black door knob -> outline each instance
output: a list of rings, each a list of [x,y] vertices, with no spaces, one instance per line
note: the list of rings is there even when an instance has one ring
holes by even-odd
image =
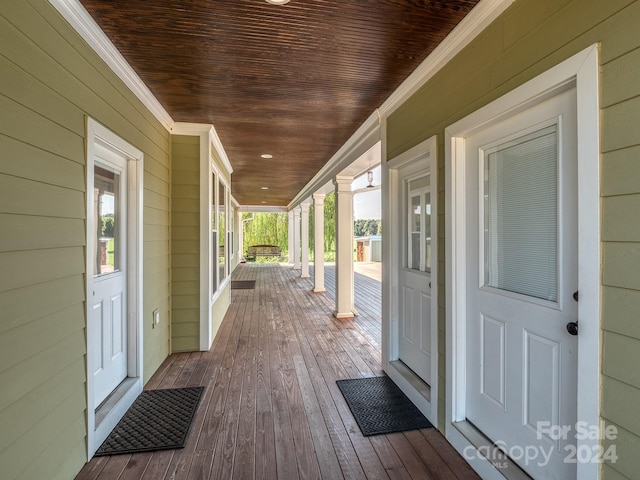
[[[576,336],[578,333],[578,322],[568,322],[566,326],[567,332],[571,335]]]

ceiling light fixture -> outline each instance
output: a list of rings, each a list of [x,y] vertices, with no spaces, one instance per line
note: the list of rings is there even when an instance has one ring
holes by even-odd
[[[266,0],[266,2],[275,5],[283,5],[289,2],[291,0]]]
[[[270,188],[266,186],[264,186],[260,188],[263,190],[267,190]]]
[[[268,159],[270,159],[274,157],[270,154],[260,154],[261,158]]]

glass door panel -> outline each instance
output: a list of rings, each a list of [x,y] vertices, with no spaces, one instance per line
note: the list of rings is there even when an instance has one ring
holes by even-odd
[[[120,174],[100,167],[96,165],[94,169],[94,193],[97,224],[97,229],[94,236],[94,245],[96,254],[95,265],[95,276],[112,273],[120,270],[120,243],[121,245],[119,222],[119,205],[121,201],[120,182]]]
[[[484,281],[487,286],[555,302],[558,297],[558,155],[557,126],[553,125],[507,143],[495,147],[485,152],[484,169],[484,244]]]

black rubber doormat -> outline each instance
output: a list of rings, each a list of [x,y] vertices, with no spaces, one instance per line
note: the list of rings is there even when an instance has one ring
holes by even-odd
[[[184,448],[189,430],[199,402],[205,387],[188,387],[184,388],[153,390],[143,391],[138,397],[94,455],[101,456],[170,449]]]
[[[386,376],[356,379],[337,380],[337,384],[340,389],[364,436],[367,436],[433,427],[427,419],[390,378]]]
[[[231,281],[231,289],[253,289],[255,288],[256,280],[239,280],[235,281]]]

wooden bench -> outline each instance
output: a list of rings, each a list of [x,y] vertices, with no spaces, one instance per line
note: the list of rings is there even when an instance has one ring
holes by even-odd
[[[255,260],[258,256],[269,257],[281,257],[281,249],[279,246],[269,245],[254,245],[248,247],[245,258],[248,260]]]

